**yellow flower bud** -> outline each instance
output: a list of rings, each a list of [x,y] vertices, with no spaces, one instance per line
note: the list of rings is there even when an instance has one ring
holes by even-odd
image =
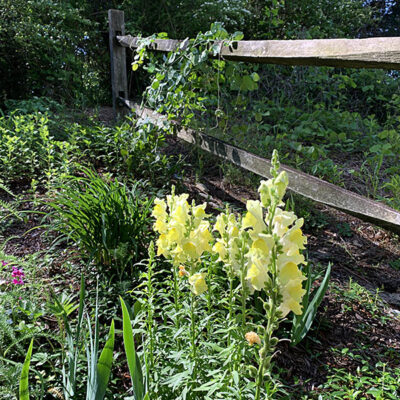
[[[184,265],[180,265],[179,268],[179,276],[182,277],[188,275],[188,272],[186,270]]]
[[[285,194],[289,181],[288,182],[288,177],[286,171],[281,171],[277,177],[274,181],[274,184],[276,188],[276,191],[278,198],[279,203],[283,198]]]

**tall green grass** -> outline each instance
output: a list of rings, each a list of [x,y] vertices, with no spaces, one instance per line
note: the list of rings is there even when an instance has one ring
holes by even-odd
[[[147,245],[150,241],[150,215],[153,199],[143,196],[137,182],[131,188],[115,179],[104,179],[98,173],[80,166],[79,171],[85,176],[75,177],[71,176],[60,186],[58,195],[50,204],[53,211],[50,215],[52,229],[61,233],[63,238],[74,242],[79,248],[83,256],[90,261],[94,262],[100,271],[112,275],[116,274],[121,277],[128,267],[132,273],[133,264],[146,257]]]

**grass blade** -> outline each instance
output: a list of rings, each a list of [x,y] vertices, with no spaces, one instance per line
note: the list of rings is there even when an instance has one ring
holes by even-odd
[[[20,378],[19,387],[19,399],[22,400],[29,400],[29,384],[28,380],[29,374],[29,370],[32,352],[33,346],[33,338],[32,338],[22,369]]]
[[[143,400],[144,396],[144,392],[143,377],[141,366],[135,350],[134,340],[131,322],[128,310],[124,300],[120,297],[121,304],[122,308],[123,318],[123,334],[124,346],[127,358],[128,365],[131,377],[134,395],[136,400]]]
[[[96,400],[103,400],[110,376],[113,359],[114,341],[114,320],[112,320],[109,332],[109,336],[107,341],[103,349],[97,364],[97,379]]]

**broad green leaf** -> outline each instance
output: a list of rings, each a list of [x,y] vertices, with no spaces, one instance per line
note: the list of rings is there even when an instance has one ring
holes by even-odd
[[[232,40],[235,41],[239,41],[243,39],[244,38],[244,34],[240,31],[235,32],[232,36]]]
[[[135,349],[133,332],[130,318],[128,310],[124,300],[120,297],[121,304],[122,308],[123,320],[123,334],[124,346],[127,358],[128,365],[131,377],[134,395],[136,400],[143,400],[144,396],[144,388],[142,371],[139,359],[138,358]]]
[[[108,383],[111,371],[111,366],[113,361],[114,339],[114,320],[112,320],[109,332],[109,336],[107,341],[103,349],[97,364],[97,379],[96,400],[103,400]]]
[[[29,374],[29,370],[32,353],[33,345],[33,338],[32,338],[22,369],[20,378],[19,387],[19,399],[22,400],[29,400],[29,384],[28,380]]]

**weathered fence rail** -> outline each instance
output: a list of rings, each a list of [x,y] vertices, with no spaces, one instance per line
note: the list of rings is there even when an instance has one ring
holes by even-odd
[[[238,41],[228,46],[221,43],[221,49],[220,56],[226,60],[297,66],[323,66],[388,69],[393,70],[400,70],[400,37],[386,38],[350,39],[290,40],[276,40]],[[157,39],[149,46],[153,51],[168,52],[173,51],[181,45],[183,41]],[[117,36],[118,43],[122,46],[134,49],[138,47],[138,38],[128,35],[126,36]],[[186,48],[185,43],[182,48]]]
[[[240,41],[231,46],[221,46],[221,57],[231,60],[288,65],[324,65],[340,67],[395,69],[400,70],[400,38],[373,38],[369,39],[345,39],[278,41]],[[400,234],[400,213],[384,204],[374,201],[295,169],[282,165],[282,169],[286,170],[289,176],[289,189],[315,201],[335,208]],[[211,136],[188,129],[177,126],[177,136],[184,141],[194,144],[247,170],[269,179],[270,161]],[[125,59],[125,53],[111,51],[111,62],[114,73],[113,84],[113,101],[116,113],[126,106],[135,111],[138,116],[145,116],[157,124],[166,117],[154,111],[131,102],[123,93],[127,93],[127,79],[114,77],[117,73],[126,75],[126,65],[121,68],[121,58]],[[110,46],[125,50],[125,48],[135,49],[137,45],[137,38],[123,35],[124,30],[123,13],[115,10],[109,10]],[[183,42],[175,40],[157,40],[151,45],[153,50],[167,52],[175,50]]]

